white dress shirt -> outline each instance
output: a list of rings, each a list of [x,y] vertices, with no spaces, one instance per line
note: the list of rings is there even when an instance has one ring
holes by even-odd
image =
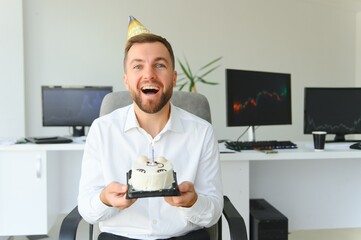
[[[223,197],[220,164],[218,146],[211,124],[206,121],[171,104],[171,111],[170,118],[163,130],[154,139],[138,125],[133,104],[101,117],[94,121],[87,136],[83,158],[78,200],[79,211],[85,220],[91,223],[99,222],[100,230],[118,235],[139,239],[160,239],[183,235],[193,230],[214,225],[221,215],[223,207]],[[126,174],[131,168],[133,162],[141,155],[152,157],[152,144],[154,144],[154,157],[163,156],[172,163],[173,168],[177,175],[177,182],[189,181],[193,183],[198,196],[197,202],[191,208],[175,207],[168,204],[163,197],[139,198],[133,205],[123,210],[108,206],[101,202],[100,193],[105,186],[114,181],[126,184]]]

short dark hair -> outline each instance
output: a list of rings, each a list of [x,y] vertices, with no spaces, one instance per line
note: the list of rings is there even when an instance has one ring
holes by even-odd
[[[149,33],[141,33],[143,34],[136,35],[132,37],[127,41],[124,52],[124,61],[123,59],[124,70],[125,72],[126,67],[127,66],[125,66],[128,54],[129,51],[132,46],[137,43],[148,43],[159,42],[163,44],[167,49],[170,55],[173,67],[173,71],[175,68],[175,59],[173,50],[171,45],[168,41],[168,40],[158,35],[153,34]]]

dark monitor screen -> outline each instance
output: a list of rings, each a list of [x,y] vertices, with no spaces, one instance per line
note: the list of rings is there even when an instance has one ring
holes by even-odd
[[[112,91],[112,86],[96,87],[58,87],[42,86],[42,120],[43,126],[68,126],[73,127],[82,126],[80,127],[90,126],[95,119],[99,117],[100,107],[104,96]]]
[[[325,131],[329,134],[336,134],[334,141],[345,141],[345,134],[357,134],[361,133],[361,88],[305,88],[304,95],[304,134],[310,134],[314,131]]]
[[[291,75],[286,73],[281,73],[254,71],[242,70],[226,69],[226,96],[227,118],[227,126],[251,126],[274,125],[292,124],[291,99]]]

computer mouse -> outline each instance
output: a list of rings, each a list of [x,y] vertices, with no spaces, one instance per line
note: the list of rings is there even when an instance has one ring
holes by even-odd
[[[350,149],[354,149],[361,150],[361,142],[357,142],[359,143],[355,143],[350,145]]]

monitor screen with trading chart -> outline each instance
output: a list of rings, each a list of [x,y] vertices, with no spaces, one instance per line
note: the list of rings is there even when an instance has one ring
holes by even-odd
[[[335,134],[334,142],[346,141],[345,135],[350,134],[361,134],[361,88],[326,88],[305,88],[304,95],[304,134],[310,134],[314,131],[325,131],[329,134]]]
[[[283,125],[292,123],[291,101],[291,75],[287,73],[282,73],[255,71],[230,69],[226,69],[226,97],[227,119],[227,126],[251,126],[274,125]]]

